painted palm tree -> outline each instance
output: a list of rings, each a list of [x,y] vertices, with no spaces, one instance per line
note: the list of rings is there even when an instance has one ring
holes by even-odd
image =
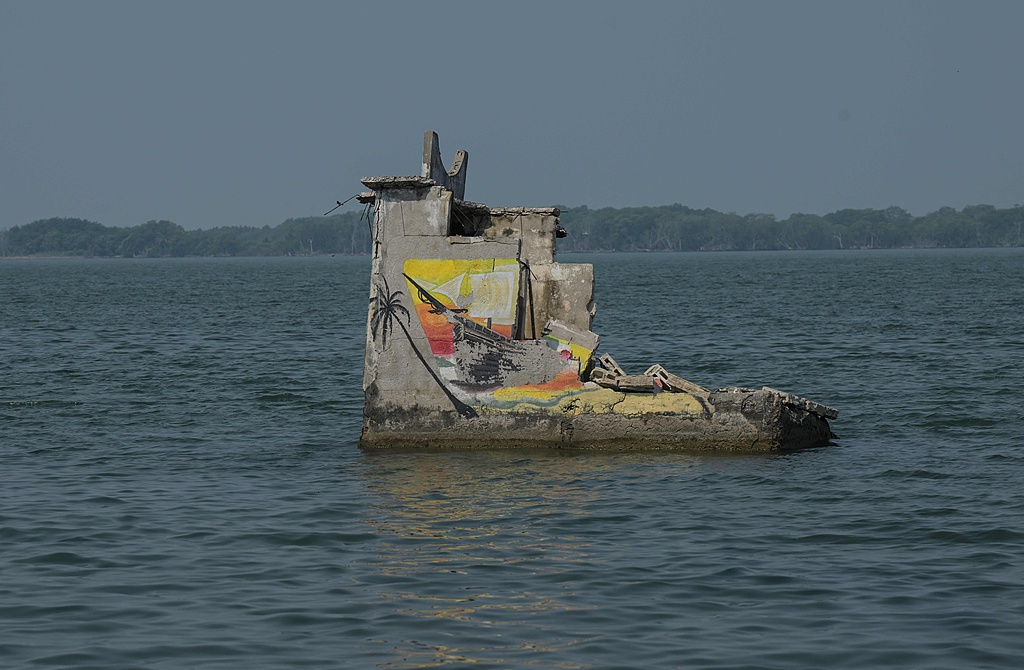
[[[408,310],[401,302],[402,291],[398,290],[391,292],[386,278],[381,276],[375,287],[375,295],[370,298],[371,311],[370,322],[371,331],[375,341],[380,337],[382,348],[386,350],[395,322],[400,327],[417,357],[431,376],[448,398],[460,415],[466,418],[478,417],[478,413],[471,407],[454,396],[424,357],[414,342],[408,329],[410,322],[410,315]]]

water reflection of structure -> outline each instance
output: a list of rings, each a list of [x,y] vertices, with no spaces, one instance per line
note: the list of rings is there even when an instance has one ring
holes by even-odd
[[[575,647],[589,641],[586,625],[571,625],[581,614],[576,591],[592,571],[585,533],[595,509],[600,508],[601,491],[587,488],[588,482],[601,479],[600,470],[618,470],[638,457],[624,454],[586,457],[516,451],[510,452],[404,453],[364,454],[362,475],[374,499],[368,517],[381,539],[377,587],[381,597],[394,601],[394,614],[380,623],[389,630],[374,630],[375,638],[395,645],[396,651],[410,667],[481,660],[531,665],[531,656],[546,649]],[[574,631],[578,634],[552,641],[552,631]],[[464,642],[461,649],[445,645],[454,639]],[[464,647],[471,640],[479,641],[478,648]]]

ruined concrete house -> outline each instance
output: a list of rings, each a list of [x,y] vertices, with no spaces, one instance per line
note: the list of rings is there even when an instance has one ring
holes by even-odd
[[[712,393],[654,366],[642,375],[626,375],[609,356],[596,356],[600,338],[590,330],[595,311],[593,266],[555,262],[556,239],[563,235],[556,208],[493,208],[464,199],[469,154],[459,150],[449,171],[442,163],[437,134],[425,133],[421,176],[363,178],[370,191],[359,196],[362,202],[373,204],[372,272],[364,368],[365,405],[361,444],[365,447],[415,446],[445,448],[533,447],[772,450],[824,444],[832,437],[827,421],[836,411],[801,398],[769,389],[722,389]]]

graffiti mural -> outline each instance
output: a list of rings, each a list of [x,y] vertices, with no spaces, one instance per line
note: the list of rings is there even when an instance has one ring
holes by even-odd
[[[469,404],[503,410],[521,403],[549,406],[557,404],[565,395],[582,389],[581,367],[592,353],[553,337],[525,340],[513,339],[520,293],[520,264],[514,257],[465,260],[409,259],[404,263],[403,271],[415,311],[437,366],[437,375],[452,394]]]
[[[387,350],[394,325],[397,323],[417,357],[437,384],[449,399],[459,414],[467,418],[477,417],[476,411],[454,395],[432,368],[416,345],[408,329],[411,322],[408,311],[401,302],[403,292],[399,290],[392,292],[386,278],[381,277],[375,284],[375,293],[370,300],[370,328],[375,341],[380,338],[382,348]]]

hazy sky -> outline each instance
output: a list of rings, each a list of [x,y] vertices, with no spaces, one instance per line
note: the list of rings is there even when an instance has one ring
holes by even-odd
[[[470,151],[466,199],[495,206],[622,206],[676,204],[744,213],[824,213],[843,208],[902,206],[918,216],[944,205],[992,204],[1003,208],[1024,201],[1024,2],[1009,2],[465,2],[65,2],[0,0],[0,229],[54,216],[81,217],[120,227],[166,218],[189,228],[223,225],[276,225],[287,218],[320,214],[361,189],[361,175],[419,174],[423,130],[438,131],[446,165],[458,148]]]

